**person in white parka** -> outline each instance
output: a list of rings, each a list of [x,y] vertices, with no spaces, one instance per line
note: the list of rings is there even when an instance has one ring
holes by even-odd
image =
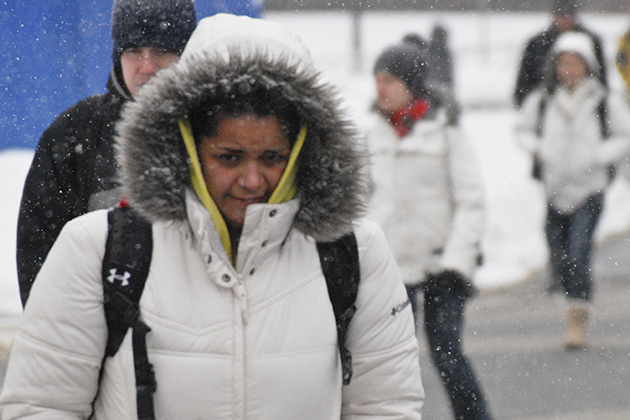
[[[588,303],[592,298],[590,259],[594,235],[602,210],[605,192],[611,181],[611,167],[627,160],[630,149],[630,112],[621,95],[608,91],[597,78],[598,67],[591,38],[580,32],[564,32],[555,42],[548,59],[546,85],[533,93],[524,103],[516,128],[519,142],[534,158],[533,176],[542,182],[547,204],[546,235],[549,248],[552,277],[550,291],[562,291],[569,301],[567,334],[565,345],[569,349],[587,346]]]
[[[377,59],[374,68],[377,94],[372,123],[366,136],[373,156],[373,174],[375,190],[370,213],[382,227],[399,264],[415,316],[418,310],[418,297],[424,296],[424,325],[433,361],[443,382],[456,419],[491,420],[490,410],[471,366],[463,352],[461,344],[465,304],[472,291],[471,280],[480,258],[480,244],[484,230],[485,212],[484,194],[474,152],[470,143],[457,126],[456,105],[426,86],[426,58],[415,44],[403,42],[386,49]]]
[[[344,114],[335,90],[315,71],[308,51],[295,35],[273,22],[221,14],[200,21],[178,64],[158,74],[124,110],[116,141],[124,192],[130,206],[152,223],[153,255],[140,306],[142,320],[152,329],[147,335],[148,358],[154,367],[157,386],[154,398],[156,419],[398,419],[419,420],[424,399],[412,313],[404,304],[408,300],[395,260],[379,227],[361,216],[368,206],[370,184],[365,147]],[[35,281],[10,358],[0,404],[3,420],[46,418],[87,419],[134,419],[137,411],[132,345],[129,333],[114,357],[106,358],[99,382],[107,335],[103,306],[101,270],[107,232],[107,211],[100,210],[72,220],[64,228]],[[357,237],[361,279],[346,344],[352,355],[353,375],[349,385],[343,384],[335,320],[315,241],[332,241],[352,231]]]

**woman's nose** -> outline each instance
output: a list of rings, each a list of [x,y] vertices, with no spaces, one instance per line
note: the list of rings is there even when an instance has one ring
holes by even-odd
[[[255,162],[251,162],[244,165],[243,170],[239,179],[239,186],[240,186],[251,191],[255,191],[261,187],[264,183],[264,177],[261,170],[260,166]]]

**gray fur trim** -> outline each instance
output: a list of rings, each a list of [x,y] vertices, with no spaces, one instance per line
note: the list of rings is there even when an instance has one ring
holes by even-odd
[[[200,104],[214,97],[219,92],[228,92],[233,89],[249,89],[253,84],[280,90],[284,96],[294,102],[300,116],[308,128],[308,135],[300,156],[300,164],[296,180],[300,202],[300,207],[294,222],[296,228],[320,241],[332,241],[352,230],[353,221],[364,214],[368,204],[371,181],[369,177],[368,154],[355,129],[344,116],[337,95],[331,86],[320,82],[317,74],[300,73],[283,61],[273,60],[263,55],[233,57],[229,64],[217,57],[199,56],[160,72],[154,79],[139,92],[135,101],[130,101],[122,113],[123,117],[116,127],[118,160],[121,166],[121,183],[131,204],[152,221],[165,220],[182,220],[186,218],[185,192],[190,180],[185,147],[179,131],[178,120]]]

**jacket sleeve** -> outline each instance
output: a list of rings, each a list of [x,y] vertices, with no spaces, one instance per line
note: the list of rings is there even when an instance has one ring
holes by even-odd
[[[457,127],[452,127],[447,130],[449,147],[448,154],[449,171],[451,175],[451,185],[453,205],[453,213],[451,229],[441,257],[441,264],[444,269],[452,269],[471,279],[481,252],[481,243],[485,229],[486,216],[485,193],[475,152],[471,142]]]
[[[87,159],[87,149],[80,147],[79,139],[86,141],[90,136],[87,122],[79,123],[81,108],[87,109],[88,114],[91,109],[90,103],[85,101],[65,111],[60,115],[42,135],[25,181],[18,219],[16,255],[21,298],[24,306],[34,280],[56,238],[64,225],[73,218],[86,212],[88,198],[85,189],[88,175],[81,172],[80,167],[88,167],[85,161],[79,164],[78,159]]]
[[[356,303],[357,311],[349,327],[347,345],[352,354],[354,371],[351,383],[343,388],[342,419],[421,419],[420,411],[424,401],[424,391],[422,386],[418,356],[418,347],[411,308],[397,265],[381,230],[375,223],[364,221],[355,229],[359,246],[359,253],[361,264],[361,281]]]
[[[527,97],[516,118],[515,129],[517,144],[528,153],[532,156],[538,152],[540,146],[540,142],[536,134],[537,126],[539,122],[539,108],[542,94],[542,90],[538,90]]]
[[[65,226],[39,273],[23,315],[21,327],[13,346],[0,401],[1,416],[3,420],[24,419],[87,419],[92,411],[91,404],[97,392],[100,366],[104,355],[107,333],[103,308],[101,269],[107,231],[107,217],[105,211],[98,211],[74,220]]]

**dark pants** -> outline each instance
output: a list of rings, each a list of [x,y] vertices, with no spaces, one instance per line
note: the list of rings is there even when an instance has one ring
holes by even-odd
[[[471,366],[462,351],[461,340],[465,302],[467,298],[452,290],[424,291],[424,326],[431,352],[432,360],[438,371],[450,400],[456,420],[489,420],[491,417],[486,407],[486,402]],[[407,286],[407,291],[412,304],[414,316],[417,320],[417,295],[423,291],[420,286],[412,287]]]
[[[589,301],[591,296],[591,273],[590,260],[594,234],[602,209],[604,198],[602,193],[590,197],[584,205],[571,214],[560,214],[548,204],[546,227],[546,235],[550,253],[550,262],[554,282],[562,287],[568,298]]]

